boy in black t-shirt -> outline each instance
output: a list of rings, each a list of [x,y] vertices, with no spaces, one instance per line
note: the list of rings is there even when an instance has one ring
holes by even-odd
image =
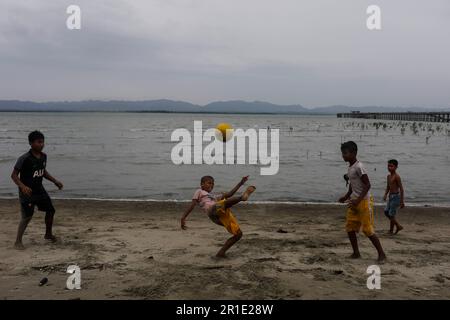
[[[12,173],[11,177],[14,182],[19,188],[19,197],[21,208],[21,220],[19,224],[17,236],[15,244],[15,248],[20,249],[24,249],[22,241],[22,237],[28,224],[33,216],[35,206],[37,206],[39,211],[44,211],[46,228],[45,239],[52,242],[56,242],[56,238],[52,233],[53,218],[55,211],[50,198],[42,184],[43,177],[52,182],[61,190],[64,187],[62,183],[50,175],[46,169],[47,156],[42,151],[44,147],[44,135],[38,131],[34,131],[29,134],[28,138],[31,149],[17,160]]]

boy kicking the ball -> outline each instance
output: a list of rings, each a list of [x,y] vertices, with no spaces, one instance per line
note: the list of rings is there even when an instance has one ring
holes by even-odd
[[[227,193],[217,194],[213,194],[212,191],[214,187],[214,178],[210,176],[205,176],[201,178],[200,184],[200,188],[196,190],[192,198],[192,202],[183,215],[181,219],[181,228],[186,230],[186,218],[198,204],[202,211],[215,223],[225,227],[228,232],[232,234],[232,237],[227,240],[216,256],[219,257],[224,257],[227,250],[242,238],[242,232],[236,219],[231,212],[231,207],[242,201],[247,201],[249,197],[256,189],[254,186],[249,186],[241,196],[232,197],[248,179],[248,176],[242,178],[241,180],[232,190]]]
[[[346,220],[346,230],[353,249],[353,253],[350,258],[360,258],[360,254],[356,234],[361,228],[365,235],[369,238],[377,250],[378,254],[378,261],[383,263],[386,257],[380,242],[374,230],[373,221],[373,200],[369,191],[371,187],[367,172],[361,162],[356,159],[358,149],[356,143],[351,140],[341,145],[341,149],[343,160],[349,163],[348,172],[348,177],[350,184],[347,194],[338,200],[342,203],[347,202],[348,206]]]
[[[20,157],[15,164],[11,177],[14,182],[19,188],[19,197],[21,208],[21,220],[19,224],[15,246],[16,249],[23,250],[24,248],[22,241],[22,237],[28,224],[32,218],[35,206],[41,211],[45,211],[45,218],[46,232],[44,238],[49,241],[55,242],[56,238],[52,232],[53,219],[55,211],[50,198],[42,184],[43,177],[44,178],[54,183],[59,189],[63,189],[63,184],[49,174],[46,169],[47,157],[42,151],[44,147],[44,135],[38,131],[34,131],[29,134],[28,138],[31,149]]]

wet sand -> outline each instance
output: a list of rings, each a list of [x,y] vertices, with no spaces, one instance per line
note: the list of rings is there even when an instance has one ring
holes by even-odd
[[[344,228],[345,207],[335,205],[315,205],[245,204],[236,206],[234,210],[244,234],[242,240],[230,250],[226,259],[215,259],[214,255],[229,236],[226,230],[214,224],[199,210],[195,210],[188,219],[188,230],[182,231],[179,226],[179,219],[187,203],[90,201],[84,200],[55,200],[56,213],[54,230],[59,239],[57,244],[46,243],[43,238],[44,228],[43,213],[37,211],[24,237],[25,251],[18,251],[12,248],[20,215],[18,200],[0,200],[0,299],[324,299],[450,299],[450,208],[406,208],[400,212],[398,218],[405,228],[397,236],[387,235],[388,221],[382,213],[382,208],[376,208],[375,227],[388,256],[388,261],[381,266],[381,290],[368,290],[366,268],[376,263],[376,251],[362,234],[359,236],[362,258],[358,260],[348,259],[351,249]],[[65,288],[67,276],[66,269],[71,263],[81,267],[81,290],[69,290]],[[49,282],[41,287],[37,285],[42,277],[48,277]]]

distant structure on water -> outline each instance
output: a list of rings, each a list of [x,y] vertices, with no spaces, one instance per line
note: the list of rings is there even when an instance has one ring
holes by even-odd
[[[353,111],[350,113],[338,113],[337,116],[339,118],[353,118],[366,119],[389,120],[411,121],[434,122],[443,122],[450,123],[450,112],[396,112],[366,113],[357,111]]]

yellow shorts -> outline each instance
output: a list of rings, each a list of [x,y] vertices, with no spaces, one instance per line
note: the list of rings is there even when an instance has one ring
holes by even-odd
[[[236,219],[233,215],[230,208],[225,208],[225,199],[218,201],[212,211],[209,215],[210,219],[217,224],[224,226],[229,233],[236,235],[240,233],[240,227]]]
[[[351,207],[347,209],[346,220],[346,231],[348,232],[352,231],[359,232],[361,228],[364,234],[369,237],[375,233],[374,228],[374,209],[373,196],[369,199],[365,199],[360,202],[356,208]]]

